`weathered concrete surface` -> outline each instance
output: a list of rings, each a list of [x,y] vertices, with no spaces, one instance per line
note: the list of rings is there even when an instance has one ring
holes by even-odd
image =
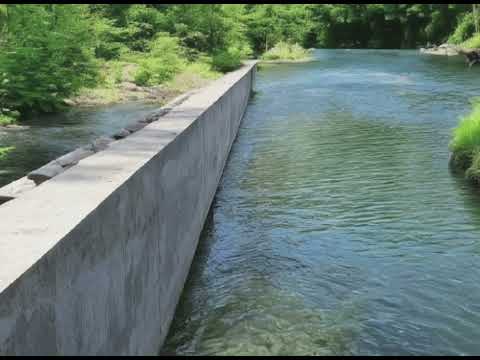
[[[26,177],[23,177],[4,186],[0,188],[0,205],[5,202],[9,201],[17,197],[23,193],[27,191],[32,190],[36,186],[35,182],[31,180]]]
[[[92,150],[91,150],[83,148],[79,148],[58,158],[55,161],[63,167],[66,168],[76,165],[80,161],[85,158],[94,154],[93,148]]]
[[[241,69],[225,76],[175,107],[166,115],[125,139],[113,143],[105,150],[84,159],[76,165],[19,198],[0,206],[0,355],[156,355],[166,335],[193,258],[200,233],[249,98],[255,66],[252,62]]]

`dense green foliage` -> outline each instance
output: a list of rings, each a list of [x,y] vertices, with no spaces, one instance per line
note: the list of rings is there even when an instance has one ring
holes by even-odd
[[[134,80],[137,84],[150,86],[170,81],[177,74],[197,63],[203,70],[206,64],[213,70],[225,72],[239,67],[242,59],[266,53],[265,58],[298,58],[305,54],[302,48],[321,47],[351,47],[402,48],[446,41],[453,32],[450,41],[460,43],[474,35],[475,23],[471,5],[461,4],[288,4],[282,5],[260,4],[104,4],[66,5],[50,4],[34,5],[0,5],[0,116],[11,119],[14,110],[26,113],[33,111],[54,111],[62,106],[63,100],[74,95],[82,88],[94,86],[112,78],[101,73],[106,69],[113,70],[115,78],[120,82],[123,64],[135,64]]]
[[[0,99],[2,106],[2,116],[9,116],[9,110],[17,110],[25,112],[35,109],[43,111],[51,111],[56,109],[61,105],[63,100],[84,85],[94,82],[96,74],[95,66],[91,44],[92,39],[90,35],[89,22],[85,14],[87,9],[83,6],[71,5],[8,5],[5,11],[2,32],[0,59]]]
[[[473,13],[465,13],[460,19],[456,28],[451,36],[449,37],[448,42],[455,44],[460,44],[467,40],[474,34],[475,30],[474,20]]]
[[[156,38],[151,41],[148,47],[148,52],[143,53],[141,58],[138,61],[140,65],[140,68],[135,76],[135,82],[140,85],[157,85],[169,80],[180,70],[183,64],[182,48],[180,46],[177,38],[161,33],[156,36]]]

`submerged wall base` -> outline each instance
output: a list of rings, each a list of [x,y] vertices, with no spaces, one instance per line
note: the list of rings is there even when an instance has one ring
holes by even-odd
[[[161,119],[127,138],[116,142],[104,151],[82,160],[79,164],[18,198],[3,204],[0,209],[0,355],[156,355],[165,339],[190,267],[201,231],[249,98],[256,65],[252,62],[196,93]]]

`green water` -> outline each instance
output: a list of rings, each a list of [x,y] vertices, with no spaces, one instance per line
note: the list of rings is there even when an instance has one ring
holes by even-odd
[[[34,116],[22,122],[21,127],[8,129],[0,127],[0,148],[7,147],[12,148],[4,156],[0,156],[0,187],[24,176],[29,172],[40,167],[64,154],[88,143],[101,136],[109,136],[128,124],[138,120],[143,116],[156,109],[158,105],[138,103],[130,103],[120,105],[86,108],[74,108],[64,113],[48,115]]]
[[[469,99],[479,94],[480,67],[468,70],[461,59],[421,56],[414,51],[318,50],[315,63],[271,66],[257,73],[256,95],[251,101],[222,179],[181,300],[162,354],[309,355],[441,355],[480,354],[480,191],[448,171],[448,143],[459,116],[469,111]]]

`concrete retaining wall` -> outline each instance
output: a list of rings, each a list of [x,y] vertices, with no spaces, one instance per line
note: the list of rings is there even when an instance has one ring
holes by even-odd
[[[77,165],[23,195],[0,206],[0,355],[156,355],[165,338],[194,255],[199,236],[248,101],[255,70],[253,62],[228,75],[192,96],[161,119],[127,138],[116,142],[104,151],[83,160]]]

